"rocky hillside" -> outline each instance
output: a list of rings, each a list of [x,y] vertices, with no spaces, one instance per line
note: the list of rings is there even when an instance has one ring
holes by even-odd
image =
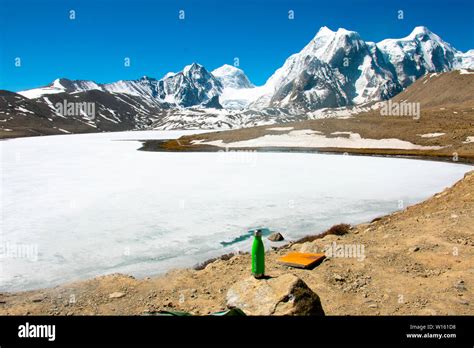
[[[71,94],[64,92],[46,95],[39,98],[29,99],[19,94],[6,91],[0,91],[0,138],[45,135],[129,130],[134,129],[144,129],[150,126],[162,113],[160,106],[147,103],[137,96],[127,94],[118,96],[99,90],[88,90]]]
[[[452,72],[442,73],[429,73],[416,81],[402,92],[393,98],[393,102],[413,102],[420,103],[421,108],[426,109],[431,108],[452,107],[465,108],[474,107],[474,70],[457,70]]]

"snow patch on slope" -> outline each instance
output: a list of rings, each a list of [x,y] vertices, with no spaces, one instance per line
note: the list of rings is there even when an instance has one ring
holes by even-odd
[[[361,148],[384,149],[416,149],[423,150],[440,149],[440,146],[423,146],[414,144],[410,142],[394,138],[386,139],[374,139],[362,138],[359,133],[345,132],[336,133],[336,135],[343,133],[349,137],[335,137],[329,138],[323,135],[318,134],[319,132],[311,130],[300,130],[296,131],[292,131],[286,134],[268,135],[248,140],[226,143],[220,140],[206,142],[201,144],[213,145],[215,146],[232,148],[261,147],[284,147],[333,148]]]

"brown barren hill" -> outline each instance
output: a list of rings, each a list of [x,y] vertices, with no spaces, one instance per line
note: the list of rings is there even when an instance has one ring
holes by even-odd
[[[422,108],[446,107],[456,107],[460,108],[469,107],[474,107],[474,70],[457,70],[444,73],[430,73],[419,79],[392,99],[393,102],[418,102]]]

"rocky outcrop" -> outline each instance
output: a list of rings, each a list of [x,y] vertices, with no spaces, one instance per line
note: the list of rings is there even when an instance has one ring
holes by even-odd
[[[258,280],[252,277],[243,280],[237,283],[230,288],[227,293],[227,307],[232,308],[237,307],[241,309],[248,315],[325,315],[318,295],[309,288],[304,281],[292,274],[285,274],[278,277]]]

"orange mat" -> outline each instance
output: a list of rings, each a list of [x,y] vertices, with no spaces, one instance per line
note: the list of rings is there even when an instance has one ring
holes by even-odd
[[[321,253],[310,253],[292,252],[280,258],[278,261],[283,264],[289,266],[300,268],[309,268],[318,262],[325,258],[325,254]]]

